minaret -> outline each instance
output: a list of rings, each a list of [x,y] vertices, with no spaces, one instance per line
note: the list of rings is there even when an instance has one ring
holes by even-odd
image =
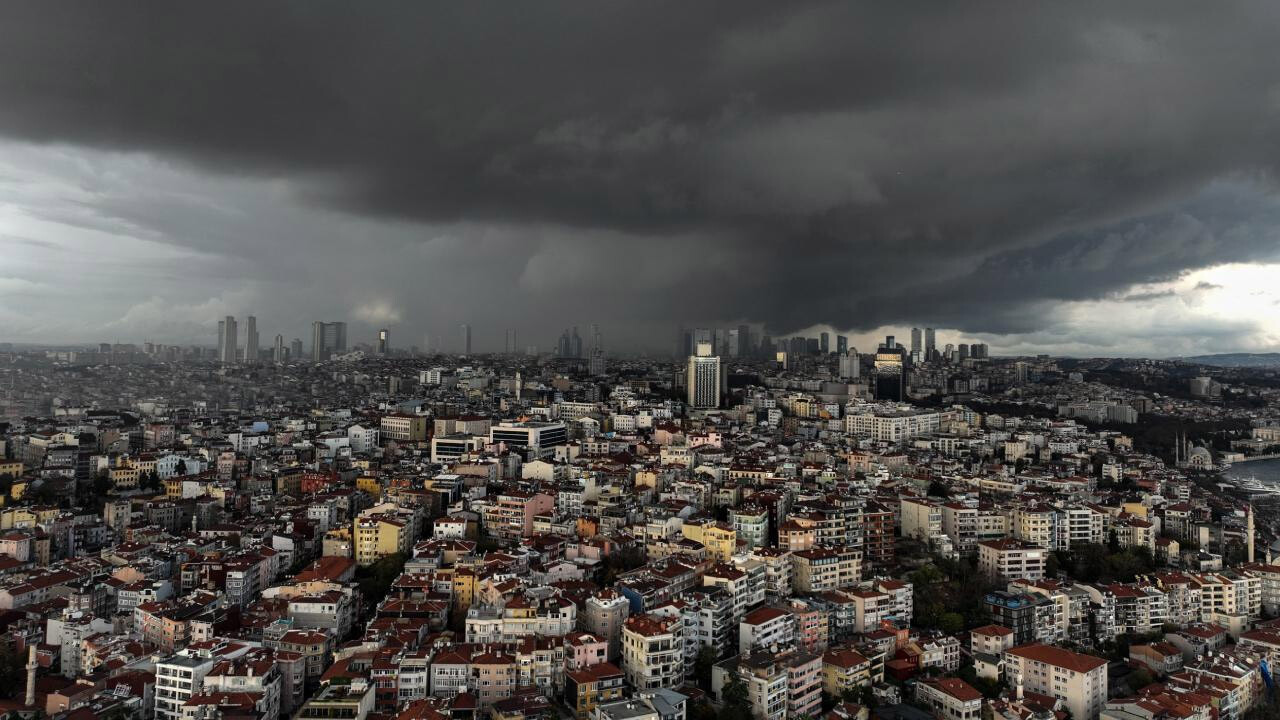
[[[28,660],[26,666],[27,671],[25,697],[25,706],[30,707],[35,705],[35,687],[37,663],[36,656],[36,645],[33,643],[28,646]]]
[[[1247,562],[1251,563],[1255,562],[1255,530],[1254,517],[1251,502],[1246,507],[1246,538]]]

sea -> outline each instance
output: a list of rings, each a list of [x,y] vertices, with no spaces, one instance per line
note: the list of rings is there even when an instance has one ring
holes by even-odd
[[[1243,479],[1255,476],[1259,481],[1269,484],[1280,484],[1280,459],[1267,459],[1233,464],[1230,470],[1224,472],[1224,477],[1238,479]]]

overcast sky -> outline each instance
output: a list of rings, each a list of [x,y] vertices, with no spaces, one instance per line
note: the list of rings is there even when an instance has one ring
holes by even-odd
[[[1159,356],[1280,347],[1280,210],[1274,173],[1280,148],[1280,2],[1211,2],[609,2],[76,2],[0,3],[0,342],[144,341],[212,344],[220,316],[256,314],[265,346],[276,333],[307,339],[311,320],[348,320],[352,342],[389,326],[394,344],[458,348],[458,323],[472,324],[478,350],[501,350],[505,327],[519,328],[520,344],[550,349],[562,327],[598,323],[612,348],[669,350],[679,325],[760,323],[776,336],[826,327],[853,335],[855,346],[914,325],[938,327],[940,342],[986,341],[994,351]]]

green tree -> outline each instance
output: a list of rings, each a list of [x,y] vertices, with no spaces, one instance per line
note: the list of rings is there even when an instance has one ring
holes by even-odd
[[[382,558],[367,567],[356,569],[355,578],[360,590],[363,606],[366,614],[371,615],[376,609],[377,604],[381,602],[387,595],[393,582],[402,574],[407,558],[403,553],[397,553]]]
[[[688,707],[687,714],[687,720],[718,720],[718,714],[715,708],[710,703],[703,699]]]
[[[0,645],[0,697],[8,699],[18,697],[20,693],[25,692],[25,657],[9,644]]]
[[[1155,678],[1151,672],[1145,668],[1137,668],[1126,677],[1126,682],[1132,692],[1136,693],[1143,688],[1155,682]]]
[[[955,634],[965,630],[965,619],[963,615],[957,612],[944,612],[938,620],[938,628],[944,632],[950,634]]]
[[[752,720],[753,717],[748,689],[745,683],[735,671],[721,690],[722,704],[722,709],[719,716],[720,720]]]
[[[709,692],[711,687],[713,667],[719,658],[715,648],[709,644],[703,644],[696,657],[694,668],[694,677],[699,687],[705,691]]]

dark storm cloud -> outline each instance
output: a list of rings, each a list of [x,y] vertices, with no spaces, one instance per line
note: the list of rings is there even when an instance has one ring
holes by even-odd
[[[862,328],[913,320],[981,332],[1022,332],[1036,327],[1039,302],[1093,298],[1211,263],[1274,257],[1277,241],[1242,202],[1264,203],[1276,159],[1279,9],[1271,2],[1028,3],[744,2],[335,3],[310,1],[262,3],[0,3],[0,133],[19,140],[150,152],[221,173],[289,178],[312,204],[386,220],[527,227],[535,236],[514,271],[558,310],[578,304],[582,285],[615,317],[655,326],[688,318],[761,320],[778,332],[819,323]],[[238,241],[185,223],[217,224],[216,208],[192,214],[134,204],[115,215],[207,252]],[[683,264],[678,287],[601,280],[633,265],[652,271]],[[326,249],[280,232],[263,260]],[[481,277],[494,254],[480,249],[453,272]],[[1254,189],[1236,195],[1204,189],[1221,177]],[[499,285],[490,289],[501,306],[517,291]],[[638,265],[637,252],[659,259]]]

